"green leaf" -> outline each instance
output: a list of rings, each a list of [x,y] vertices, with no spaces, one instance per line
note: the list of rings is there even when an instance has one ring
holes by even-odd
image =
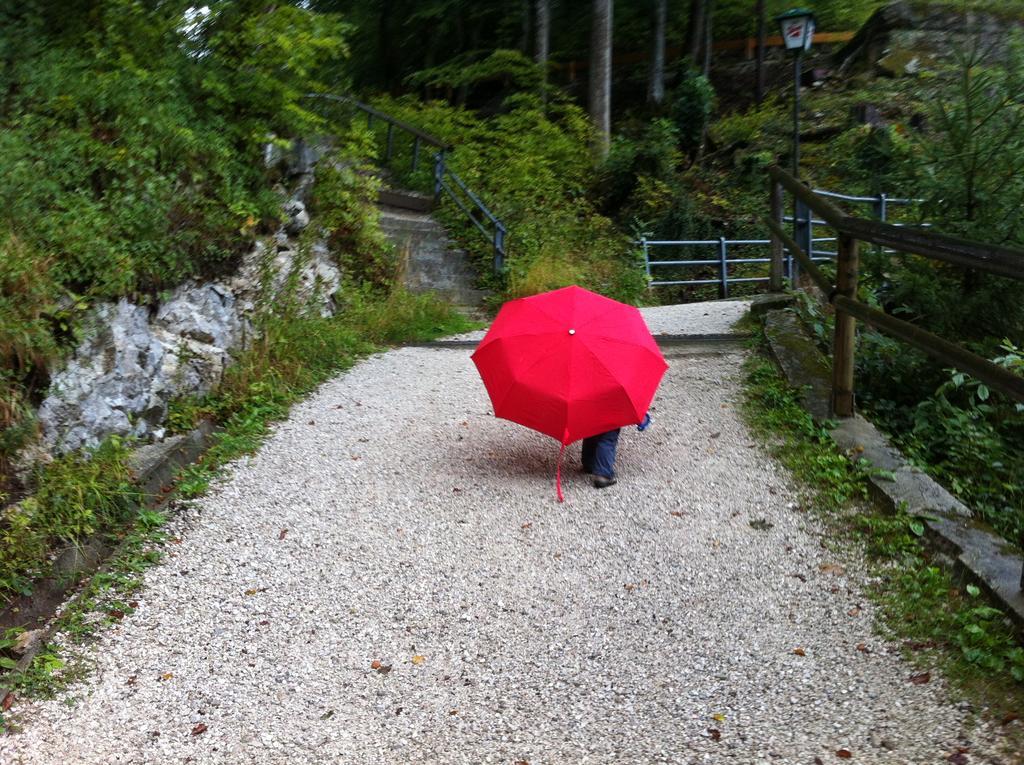
[[[972,597],[978,597],[980,594],[980,590],[977,586],[972,584],[968,584],[965,588],[966,592]]]

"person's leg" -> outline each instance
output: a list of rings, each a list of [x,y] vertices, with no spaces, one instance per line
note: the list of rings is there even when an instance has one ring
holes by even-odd
[[[597,441],[593,464],[593,473],[597,476],[607,479],[614,479],[615,475],[614,467],[618,440],[620,431],[616,429],[596,436]]]
[[[582,443],[581,460],[583,468],[586,473],[594,473],[595,453],[597,448],[598,438],[595,436],[583,439]]]

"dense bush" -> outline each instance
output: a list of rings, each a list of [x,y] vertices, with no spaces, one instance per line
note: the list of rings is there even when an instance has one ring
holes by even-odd
[[[7,458],[31,432],[28,402],[48,382],[46,369],[65,341],[73,340],[76,320],[92,301],[129,295],[144,301],[190,277],[224,272],[259,231],[274,222],[281,206],[263,162],[264,145],[316,128],[319,120],[305,108],[304,93],[317,88],[314,71],[326,60],[343,55],[346,27],[334,16],[313,13],[294,5],[235,0],[213,4],[201,12],[183,0],[145,4],[131,0],[61,3],[29,0],[0,9],[0,332],[0,486]]]
[[[509,227],[508,256],[504,283],[485,275],[485,282],[498,290],[498,297],[521,296],[575,283],[618,299],[634,303],[642,295],[646,279],[635,248],[609,219],[599,214],[586,194],[593,170],[590,123],[584,111],[564,100],[552,99],[545,104],[537,95],[521,93],[507,97],[500,112],[489,118],[438,102],[423,103],[413,99],[380,99],[374,103],[381,109],[455,145],[448,163]],[[489,275],[492,252],[488,240],[467,225],[459,210],[447,204],[441,210],[455,232],[464,231],[459,242],[476,258],[482,274]],[[399,154],[394,167],[401,169],[408,156]]]

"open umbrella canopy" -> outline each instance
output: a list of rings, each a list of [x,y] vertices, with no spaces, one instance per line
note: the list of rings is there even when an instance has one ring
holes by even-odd
[[[641,422],[668,367],[638,309],[575,286],[507,302],[472,356],[491,399],[496,416],[508,419],[555,438],[564,446],[582,438]]]

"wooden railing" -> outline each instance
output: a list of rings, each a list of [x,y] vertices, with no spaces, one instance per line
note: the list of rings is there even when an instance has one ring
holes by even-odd
[[[888,335],[972,376],[992,388],[1024,404],[1024,378],[925,329],[872,308],[857,300],[859,273],[859,243],[865,242],[987,273],[1024,281],[1024,251],[985,244],[917,229],[850,216],[778,167],[769,169],[771,181],[771,214],[765,221],[772,233],[771,286],[776,289],[782,286],[784,247],[797,258],[807,275],[829,298],[836,310],[833,350],[832,389],[832,410],[837,417],[851,417],[854,413],[855,322],[859,320]],[[819,267],[783,228],[784,192],[789,192],[837,231],[839,239],[835,284],[823,274]]]

